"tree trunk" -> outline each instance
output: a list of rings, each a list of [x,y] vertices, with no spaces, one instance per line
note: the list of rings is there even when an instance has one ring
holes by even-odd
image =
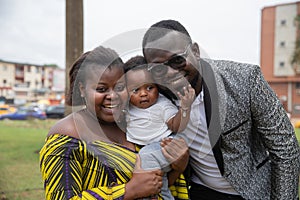
[[[66,0],[66,71],[65,69],[66,77],[66,83],[65,94],[66,94],[70,87],[68,73],[72,64],[83,52],[83,0]],[[66,107],[65,111],[65,115],[66,115],[70,114],[72,110],[70,106],[65,105]]]

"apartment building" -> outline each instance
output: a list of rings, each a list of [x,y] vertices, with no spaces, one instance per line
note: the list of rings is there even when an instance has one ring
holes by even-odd
[[[299,29],[300,25],[296,18],[300,13],[300,2],[282,4],[266,7],[262,9],[261,24],[261,47],[260,60],[261,68],[265,78],[276,93],[284,106],[286,111],[290,113],[292,117],[300,117],[300,66],[291,64],[292,58],[295,48],[296,41],[299,37],[300,30]]]
[[[24,63],[19,63],[0,60],[0,97],[5,98],[8,103],[13,104],[23,104],[29,102],[38,102],[36,101],[57,97],[57,94],[64,94],[64,81],[54,79],[60,78],[64,78],[64,70],[59,68],[55,65],[40,65]],[[61,84],[59,89],[53,87],[57,82]],[[63,76],[59,75],[63,73]]]

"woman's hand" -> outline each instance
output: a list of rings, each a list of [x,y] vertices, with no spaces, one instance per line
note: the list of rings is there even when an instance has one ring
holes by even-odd
[[[137,155],[137,158],[134,171],[133,170],[133,175],[130,181],[126,184],[125,189],[125,191],[124,200],[135,199],[143,197],[149,197],[149,196],[158,194],[161,190],[162,186],[162,180],[163,172],[160,170],[143,170],[141,167],[141,163],[139,155]]]
[[[161,143],[162,149],[163,154],[165,157],[171,164],[172,169],[177,171],[181,173],[184,171],[187,166],[189,160],[189,156],[188,147],[184,139],[180,138],[173,139],[171,138],[164,138]]]

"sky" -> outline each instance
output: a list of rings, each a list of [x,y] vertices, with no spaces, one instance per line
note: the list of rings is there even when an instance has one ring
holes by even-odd
[[[144,31],[153,24],[163,19],[173,19],[182,23],[190,33],[192,40],[198,43],[201,49],[201,54],[212,59],[223,59],[256,64],[260,64],[260,46],[261,12],[264,7],[280,4],[296,2],[289,0],[187,0],[126,0],[83,0],[84,6],[84,51],[91,50],[99,45],[103,45],[114,49],[123,57],[125,62],[131,55],[140,53],[140,45]],[[65,0],[0,0],[0,60],[41,65],[46,64],[55,64],[65,69]],[[121,46],[126,44],[126,48]]]

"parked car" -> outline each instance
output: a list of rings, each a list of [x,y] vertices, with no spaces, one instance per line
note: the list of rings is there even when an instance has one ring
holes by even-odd
[[[4,105],[0,105],[0,115],[5,114],[13,113],[17,111],[18,110],[14,107],[12,107],[6,104],[2,104]]]
[[[296,127],[294,128],[300,128],[300,120],[296,122],[294,126]]]
[[[15,120],[20,120],[35,119],[39,119],[43,120],[47,118],[45,112],[40,109],[34,109],[20,108],[16,111],[11,113],[3,114],[0,115],[0,120],[6,119]]]
[[[54,106],[49,106],[47,107],[45,113],[46,111],[47,118],[54,118],[59,119],[64,117],[65,110],[65,106],[63,105],[52,105]]]

